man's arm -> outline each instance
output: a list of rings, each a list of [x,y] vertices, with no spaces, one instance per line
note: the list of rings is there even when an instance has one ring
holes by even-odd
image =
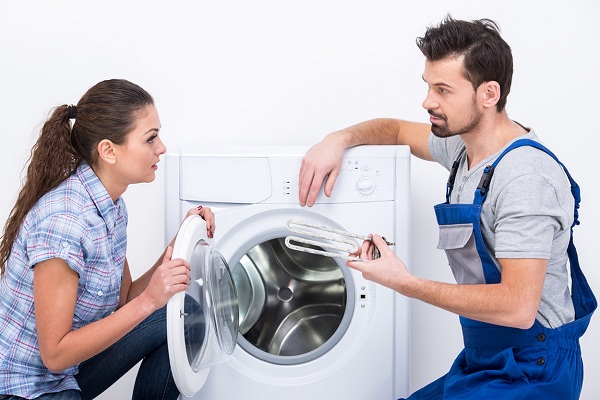
[[[370,246],[375,245],[381,250],[381,259],[367,261],[347,262],[348,266],[361,272],[365,279],[371,280],[394,290],[408,297],[417,299],[465,317],[497,325],[526,329],[532,326],[536,317],[540,302],[546,273],[547,259],[498,259],[503,273],[499,284],[451,284],[423,279],[412,275],[401,261],[379,236],[374,235],[373,243],[364,242],[361,253],[370,254]]]
[[[360,145],[371,144],[392,145],[401,144],[410,146],[413,155],[426,160],[432,160],[428,147],[428,138],[431,131],[431,125],[427,124],[387,118],[381,118],[366,121],[327,135],[323,140],[312,147],[303,158],[299,179],[299,200],[301,205],[312,206],[325,179],[324,191],[327,196],[331,196],[332,191],[340,169],[344,151],[348,148]]]

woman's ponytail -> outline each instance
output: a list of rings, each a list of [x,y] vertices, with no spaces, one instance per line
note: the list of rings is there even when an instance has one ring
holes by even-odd
[[[32,149],[28,162],[27,173],[22,187],[15,204],[6,222],[0,244],[0,275],[4,273],[5,265],[9,257],[13,242],[17,236],[22,222],[29,211],[42,196],[56,187],[74,172],[81,158],[73,148],[71,136],[71,124],[70,119],[74,106],[63,105],[55,108],[50,117],[44,124],[39,137]]]

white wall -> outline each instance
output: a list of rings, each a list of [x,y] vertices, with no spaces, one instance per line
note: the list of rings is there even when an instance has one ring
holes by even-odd
[[[213,144],[312,144],[331,131],[372,117],[385,116],[428,121],[420,105],[426,90],[421,78],[423,58],[413,42],[427,26],[439,22],[447,12],[464,19],[490,17],[500,23],[504,37],[513,48],[516,70],[507,109],[512,118],[535,128],[545,142],[561,158],[582,187],[581,226],[576,229],[576,241],[584,269],[593,288],[600,294],[600,274],[594,230],[600,223],[597,154],[600,132],[598,120],[600,53],[598,49],[600,3],[595,0],[556,1],[481,1],[431,0],[426,2],[322,0],[288,1],[136,1],[109,0],[93,4],[76,1],[0,1],[0,109],[3,152],[0,162],[0,221],[4,223],[19,187],[22,168],[42,123],[53,106],[77,102],[82,94],[97,81],[116,77],[129,79],[150,91],[156,99],[163,126],[162,135],[167,145],[190,140]],[[413,164],[413,272],[428,278],[452,281],[443,253],[434,251],[437,233],[432,206],[443,199],[446,172],[439,166],[417,160]],[[457,317],[415,301],[413,305],[412,390],[444,374],[462,345]],[[134,274],[139,275],[161,250],[163,221],[163,179],[161,169],[154,184],[131,187],[125,195],[130,213],[129,258]],[[600,390],[600,347],[600,321],[597,315],[581,342],[586,370],[582,399],[594,399]],[[131,375],[102,398],[120,398],[131,390]]]

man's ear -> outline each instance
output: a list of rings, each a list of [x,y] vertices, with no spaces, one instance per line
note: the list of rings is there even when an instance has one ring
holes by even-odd
[[[99,158],[100,159],[109,164],[113,164],[116,163],[116,151],[114,143],[107,139],[104,139],[98,143],[98,148],[97,146]]]
[[[480,87],[483,103],[482,103],[485,108],[495,107],[498,102],[500,98],[501,92],[499,83],[495,81],[489,81],[483,83]]]

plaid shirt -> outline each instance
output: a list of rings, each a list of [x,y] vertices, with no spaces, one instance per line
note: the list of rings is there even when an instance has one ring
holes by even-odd
[[[37,263],[54,258],[64,259],[79,276],[78,293],[72,325],[72,331],[113,313],[118,304],[127,243],[126,237],[127,211],[122,197],[113,202],[99,179],[89,166],[83,162],[72,175],[56,188],[41,198],[27,215],[15,240],[5,273],[0,279],[0,394],[10,394],[28,398],[33,398],[45,393],[62,391],[68,389],[79,389],[74,376],[78,371],[77,365],[59,373],[52,373],[43,364],[39,350],[34,309],[33,284],[33,268]]]

